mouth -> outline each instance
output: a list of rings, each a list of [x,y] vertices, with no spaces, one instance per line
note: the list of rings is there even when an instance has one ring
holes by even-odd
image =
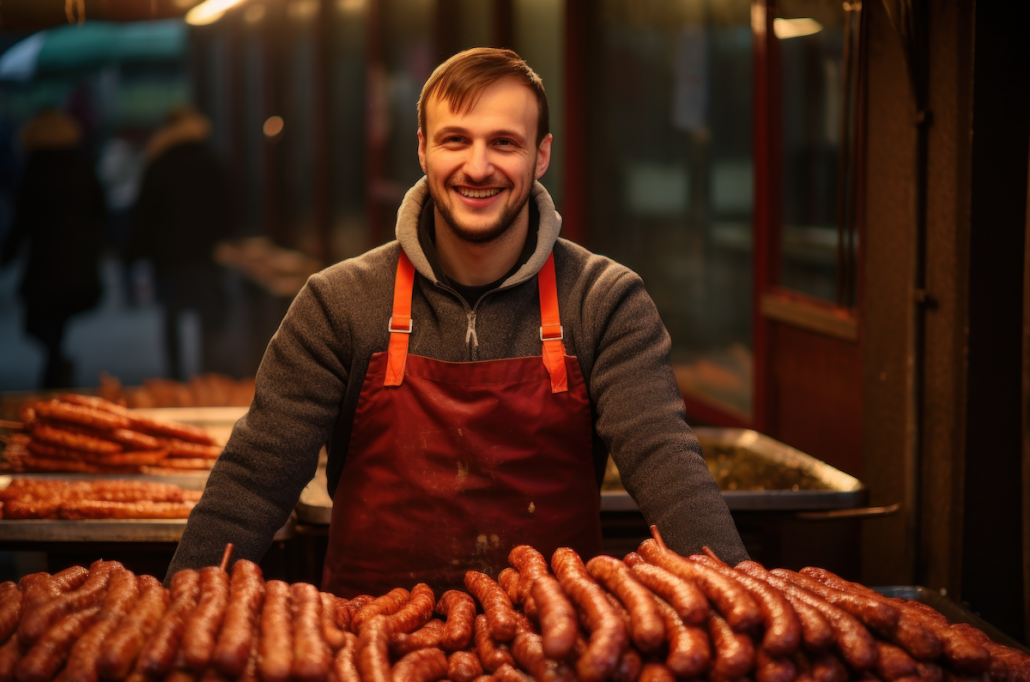
[[[501,192],[503,188],[491,188],[479,189],[464,187],[455,187],[454,189],[463,197],[474,199],[481,199],[493,197]]]

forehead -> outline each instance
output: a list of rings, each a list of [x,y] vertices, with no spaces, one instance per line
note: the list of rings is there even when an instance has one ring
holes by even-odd
[[[441,97],[438,91],[430,99],[426,108],[426,126],[431,134],[432,130],[445,126],[459,126],[485,132],[492,129],[520,130],[528,139],[534,136],[538,117],[538,106],[535,94],[529,87],[511,78],[505,78],[487,86],[477,97],[473,97],[474,104],[470,110],[459,112],[454,110],[449,102]]]

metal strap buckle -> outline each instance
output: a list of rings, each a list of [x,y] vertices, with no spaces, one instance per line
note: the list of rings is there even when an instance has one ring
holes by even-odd
[[[404,333],[409,334],[412,332],[413,324],[413,319],[409,317],[409,321],[407,329],[399,328],[394,328],[393,323],[393,319],[392,316],[388,325],[388,329],[390,333]]]
[[[546,325],[549,327],[559,326],[559,335],[556,337],[551,336],[545,337],[544,334],[544,328],[542,325],[540,328],[540,337],[541,341],[558,340],[564,340],[564,333],[563,326],[559,325]]]

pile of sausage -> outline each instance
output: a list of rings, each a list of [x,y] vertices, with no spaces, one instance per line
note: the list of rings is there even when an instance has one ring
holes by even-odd
[[[64,394],[57,398],[36,403],[21,410],[22,424],[25,431],[8,437],[4,454],[5,470],[21,472],[145,473],[163,473],[210,469],[221,450],[203,429],[189,425],[139,416],[116,404],[98,397]]]
[[[157,482],[114,479],[110,480],[68,481],[26,477],[13,479],[6,489],[0,490],[0,519],[12,520],[33,519],[186,519],[201,495],[200,491],[186,490],[179,486]]]
[[[939,681],[1020,682],[1028,678],[1030,656],[994,643],[970,626],[950,625],[938,612],[917,603],[889,599],[821,570],[769,571],[750,561],[733,568],[706,554],[684,558],[649,540],[623,561],[602,555],[584,563],[572,549],[558,549],[549,562],[530,546],[515,547],[497,580],[472,570],[465,575],[466,591],[449,590],[437,598],[426,584],[348,600],[321,592],[311,584],[264,580],[257,564],[237,560],[230,574],[218,567],[175,573],[168,591],[152,576],[138,577],[115,562],[96,561],[89,570],[76,567],[51,576],[38,573],[0,587],[0,682],[96,682],[100,680],[139,682],[430,682],[446,679],[456,682],[672,682],[677,679],[756,682]]]

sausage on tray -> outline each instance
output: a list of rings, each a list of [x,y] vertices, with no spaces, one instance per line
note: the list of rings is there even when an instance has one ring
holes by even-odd
[[[410,592],[404,588],[395,588],[388,593],[377,598],[363,606],[354,614],[349,624],[352,632],[359,634],[364,622],[378,615],[390,615],[398,611],[406,604],[410,597]]]
[[[465,586],[481,605],[486,616],[494,637],[497,641],[507,642],[513,639],[516,632],[515,613],[511,601],[500,585],[486,574],[475,571],[467,571],[464,580]]]
[[[21,647],[25,650],[39,640],[52,624],[65,616],[91,607],[97,604],[103,599],[113,571],[124,567],[117,561],[97,561],[92,564],[88,578],[77,589],[57,595],[55,598],[44,601],[30,610],[26,609],[19,623],[18,634]]]
[[[119,623],[117,628],[108,639],[97,662],[97,671],[103,679],[123,680],[130,672],[147,638],[154,629],[170,602],[170,594],[156,578],[145,575],[140,577],[140,597],[129,613]]]
[[[200,673],[210,664],[218,633],[224,619],[229,591],[229,577],[225,570],[215,566],[200,569],[200,596],[196,607],[187,620],[180,647],[186,664],[191,670]]]
[[[336,679],[335,682],[361,682],[355,661],[358,643],[358,638],[353,633],[347,632],[343,632],[343,644],[334,656],[333,665],[332,669]]]
[[[558,548],[552,557],[552,567],[564,591],[583,613],[585,624],[590,633],[586,650],[576,663],[576,672],[582,682],[600,682],[608,678],[614,671],[627,644],[627,635],[623,623],[615,613],[608,601],[604,591],[589,575],[580,557],[572,549]]]
[[[452,682],[472,682],[483,675],[484,671],[480,661],[475,652],[469,651],[455,651],[448,656],[447,663],[447,678]]]
[[[393,682],[389,657],[389,632],[385,616],[379,615],[373,615],[361,628],[356,659],[356,665],[362,682]],[[444,674],[446,674],[446,658],[444,657]]]
[[[499,642],[494,638],[485,615],[480,614],[476,616],[474,623],[474,634],[477,653],[485,670],[495,673],[500,667],[506,664],[514,666],[515,662],[506,646]]]
[[[571,602],[562,590],[557,580],[549,574],[542,574],[535,580],[531,589],[531,595],[537,607],[544,653],[549,659],[565,659],[573,649],[579,628],[576,611]]]
[[[112,572],[108,590],[95,621],[85,633],[76,641],[71,650],[65,666],[54,682],[97,682],[98,677],[97,667],[102,648],[120,621],[132,607],[139,595],[139,578],[132,572],[123,568],[118,568]]]
[[[321,592],[320,597],[322,602],[321,621],[322,634],[327,644],[334,653],[344,646],[346,640],[345,633],[336,622],[337,606],[338,602],[343,600],[330,593]]]
[[[702,628],[694,624],[685,624],[673,608],[658,597],[656,603],[659,615],[663,618],[668,645],[668,652],[665,664],[677,677],[690,678],[700,675],[708,666],[711,660],[711,647],[708,635]]]
[[[435,648],[418,650],[406,655],[397,662],[392,671],[393,682],[432,682],[447,677],[448,669],[448,663],[446,655],[442,650]]]
[[[587,572],[611,593],[615,595],[629,613],[631,623],[630,638],[640,651],[649,653],[657,649],[665,639],[665,629],[663,620],[659,616],[652,592],[635,578],[630,569],[616,558],[602,555],[591,559],[586,565]]]
[[[436,619],[431,619],[421,628],[409,634],[392,634],[389,646],[391,655],[398,658],[418,649],[427,648],[443,648],[441,644],[445,631],[445,625],[443,621]]]
[[[134,669],[151,679],[159,679],[165,676],[171,667],[180,644],[186,620],[196,607],[200,592],[200,576],[197,571],[188,569],[179,571],[172,576],[170,588],[171,605],[161,616],[140,652]]]
[[[92,624],[100,610],[101,605],[97,604],[61,617],[54,626],[49,628],[26,652],[23,658],[17,662],[14,672],[14,678],[19,682],[49,682],[65,663],[72,647]],[[18,633],[19,644],[23,647]]]
[[[321,634],[321,611],[322,605],[320,593],[314,585],[307,583],[295,583],[290,587],[293,607],[293,644],[294,652],[291,673],[293,679],[299,682],[319,682],[325,680],[332,663],[332,655]]]
[[[277,580],[268,580],[265,585],[265,601],[260,617],[258,652],[258,675],[263,682],[288,682],[293,663],[291,597],[290,585],[285,582]]]
[[[257,622],[263,602],[265,588],[262,571],[258,565],[245,559],[240,559],[234,563],[229,587],[229,594],[223,624],[218,634],[215,647],[212,654],[211,665],[223,674],[235,678],[242,674],[248,663],[253,641],[257,634]]]
[[[456,651],[466,648],[472,639],[476,614],[476,605],[474,599],[466,593],[458,590],[448,590],[441,597],[436,606],[436,612],[446,618],[446,625],[439,640],[438,646],[446,651]]]
[[[434,592],[427,584],[419,583],[412,588],[409,599],[399,610],[388,616],[388,623],[391,633],[407,633],[419,628],[432,618],[436,602]]]
[[[119,428],[131,428],[132,422],[128,417],[105,410],[53,400],[37,403],[34,407],[36,415],[43,418],[66,421],[101,430],[111,430]]]
[[[735,632],[725,619],[717,613],[712,612],[708,622],[709,631],[715,654],[712,676],[720,680],[734,680],[746,674],[751,668],[755,660],[755,652],[750,638],[745,634]]]
[[[511,653],[520,667],[528,671],[537,682],[573,682],[574,678],[571,670],[565,663],[550,659],[544,654],[541,636],[534,632],[528,618],[522,614],[518,614],[519,623],[516,635],[510,646]]]
[[[705,623],[710,606],[707,599],[694,582],[683,580],[662,568],[644,562],[641,558],[638,563],[633,564],[631,568],[636,578],[658,596],[667,601],[686,623],[700,624]],[[640,557],[634,553],[630,555]]]

